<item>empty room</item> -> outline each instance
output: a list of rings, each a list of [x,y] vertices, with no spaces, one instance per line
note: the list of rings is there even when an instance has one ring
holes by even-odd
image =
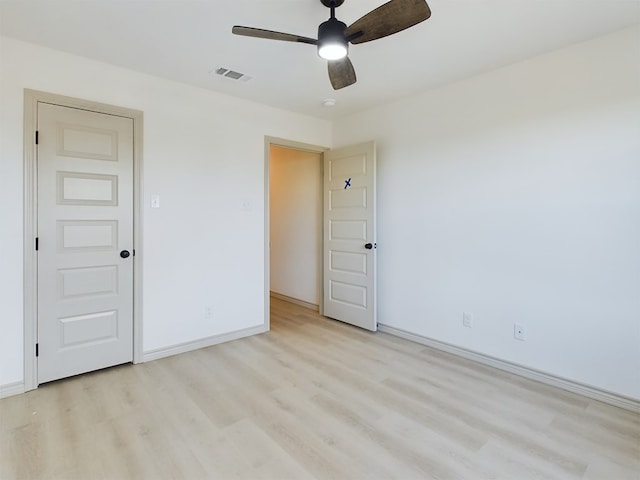
[[[546,479],[640,479],[640,0],[233,0],[0,0],[0,244],[4,250],[0,281],[0,479]]]

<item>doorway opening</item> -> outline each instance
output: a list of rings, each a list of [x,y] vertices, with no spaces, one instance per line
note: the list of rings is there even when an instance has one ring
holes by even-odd
[[[272,296],[318,311],[322,314],[323,280],[322,274],[323,230],[323,155],[326,148],[275,138],[267,138],[265,142],[265,219],[265,308],[266,322],[269,326],[270,300]]]
[[[322,153],[312,152],[272,145],[270,149],[270,291],[271,295],[311,308],[318,311],[322,295]]]

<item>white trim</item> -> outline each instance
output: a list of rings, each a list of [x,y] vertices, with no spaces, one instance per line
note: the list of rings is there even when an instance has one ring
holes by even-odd
[[[7,397],[21,394],[25,392],[25,386],[23,382],[14,382],[16,383],[11,383],[3,385],[0,385],[0,399]]]
[[[23,296],[24,308],[23,353],[24,371],[23,386],[25,391],[37,388],[37,364],[35,360],[35,345],[37,341],[37,256],[34,243],[37,232],[37,174],[35,141],[34,137],[37,124],[37,97],[29,91],[25,89],[24,106],[24,142],[23,153],[24,157],[23,172],[24,191],[23,208]]]
[[[24,89],[24,226],[24,280],[23,284],[24,298],[24,392],[37,388],[37,365],[34,348],[37,341],[37,259],[34,247],[34,240],[37,235],[37,183],[36,150],[34,138],[37,125],[37,115],[38,103],[46,103],[124,117],[132,119],[134,131],[134,206],[134,296],[133,319],[134,336],[133,343],[133,363],[140,363],[143,357],[142,299],[143,243],[142,239],[143,211],[143,128],[143,112],[137,110],[94,102],[35,90]]]
[[[442,351],[488,366],[533,380],[615,406],[638,413],[640,413],[640,400],[610,392],[593,386],[587,385],[554,375],[476,352],[470,350],[399,329],[387,325],[379,324],[378,328],[380,332],[386,333],[427,346]]]
[[[319,305],[308,302],[301,300],[285,295],[272,291],[269,293],[272,297],[294,304],[312,310],[319,313]]]
[[[250,336],[267,332],[268,328],[264,325],[260,325],[228,333],[208,337],[148,351],[143,354],[143,361],[147,362],[200,349]]]
[[[270,242],[270,148],[273,140],[269,137],[265,137],[264,150],[265,157],[264,168],[264,256],[264,325],[267,331],[270,330]]]
[[[270,296],[271,292],[270,287],[270,146],[277,146],[309,152],[316,153],[323,155],[330,148],[292,141],[275,137],[265,136],[265,146],[264,191],[265,196],[264,203],[265,207],[264,216],[265,235],[264,242],[264,283],[265,289],[264,293],[265,303],[265,326],[268,331],[270,328]],[[320,270],[318,279],[319,299],[323,299],[323,282],[322,273]],[[323,315],[323,305],[320,301],[319,314]],[[321,165],[324,163],[321,158]]]

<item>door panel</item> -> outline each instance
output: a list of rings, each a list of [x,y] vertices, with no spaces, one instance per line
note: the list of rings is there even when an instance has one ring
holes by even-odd
[[[375,185],[376,179],[375,156],[375,143],[370,143],[325,152],[325,171],[324,188],[325,192],[324,217],[324,315],[373,331],[377,330],[376,305],[376,248],[366,249],[365,244],[370,243],[375,246]]]
[[[104,175],[83,173],[63,172],[57,172],[57,201],[58,205],[99,205],[116,206],[118,197],[117,193],[118,185],[118,177],[114,175]]]
[[[117,295],[117,281],[118,271],[116,265],[89,268],[84,268],[62,269],[58,270],[59,300],[69,300],[75,297],[93,297],[97,295]]]
[[[132,119],[48,104],[38,103],[38,110],[38,287],[38,383],[49,381],[132,361],[133,353],[133,257],[121,258],[120,250],[133,250],[133,123]]]

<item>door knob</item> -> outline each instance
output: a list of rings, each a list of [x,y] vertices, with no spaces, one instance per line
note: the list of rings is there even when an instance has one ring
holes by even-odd
[[[120,253],[120,257],[124,259],[124,258],[128,258],[130,256],[130,252],[127,250],[122,250]]]
[[[373,244],[371,243],[367,243],[364,245],[365,249],[371,250],[373,248]]]

